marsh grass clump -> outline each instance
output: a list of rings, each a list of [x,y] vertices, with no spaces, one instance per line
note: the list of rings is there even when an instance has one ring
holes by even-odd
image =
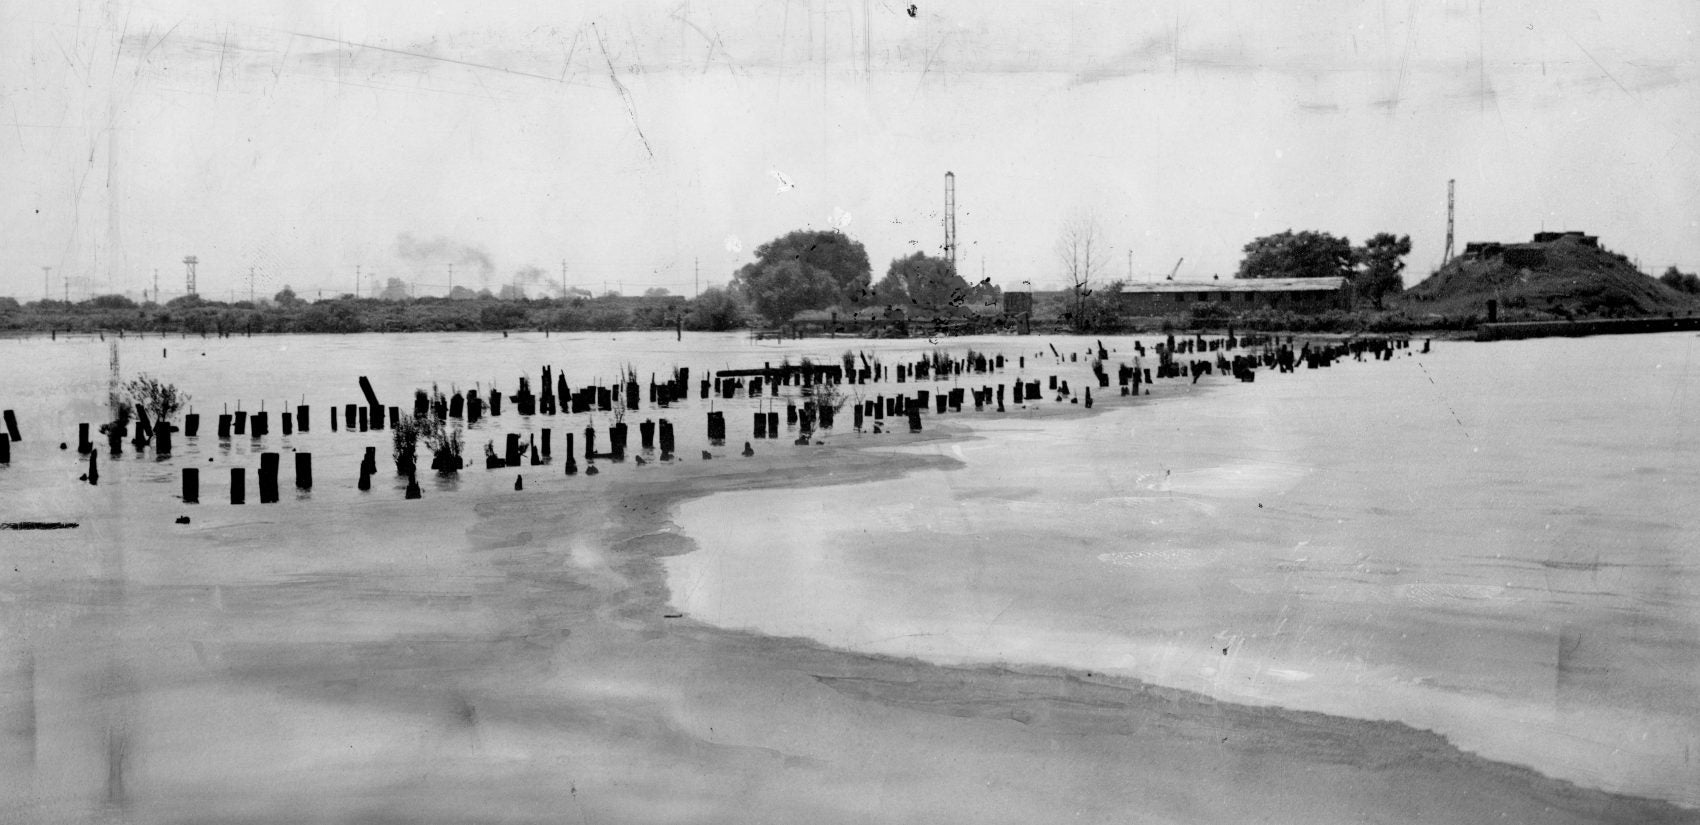
[[[416,471],[417,444],[424,421],[429,420],[413,416],[403,416],[392,424],[392,453],[398,475],[409,476]]]
[[[178,389],[175,385],[163,382],[146,374],[142,374],[123,385],[124,396],[128,399],[129,404],[121,405],[119,409],[125,409],[131,404],[137,405],[146,410],[156,423],[166,423],[192,399],[189,394]]]
[[[464,465],[462,454],[464,446],[461,428],[457,425],[450,428],[444,421],[428,420],[421,429],[419,439],[432,454],[431,468],[441,475],[455,475]],[[487,453],[493,453],[493,446],[487,445]]]

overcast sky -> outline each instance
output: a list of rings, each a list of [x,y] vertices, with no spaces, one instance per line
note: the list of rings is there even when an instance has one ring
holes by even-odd
[[[1655,274],[1669,264],[1700,270],[1700,4],[1689,0],[1558,2],[1373,0],[1027,3],[752,0],[558,4],[496,0],[463,3],[303,0],[143,3],[0,0],[0,294],[40,298],[47,265],[52,295],[141,291],[158,271],[166,299],[183,292],[183,256],[197,254],[203,295],[246,298],[251,267],[258,292],[350,292],[360,272],[415,281],[421,295],[528,279],[573,285],[635,293],[656,285],[683,294],[727,280],[759,244],[794,228],[839,226],[866,245],[878,276],[893,257],[941,248],[945,171],[956,173],[960,270],[1008,288],[1056,288],[1065,282],[1053,249],[1062,223],[1092,214],[1102,224],[1106,277],[1161,278],[1183,257],[1179,278],[1229,277],[1250,238],[1290,228],[1323,230],[1359,241],[1380,230],[1412,235],[1411,284],[1441,261],[1448,178],[1457,179],[1457,240],[1519,240],[1541,229],[1585,229]]]

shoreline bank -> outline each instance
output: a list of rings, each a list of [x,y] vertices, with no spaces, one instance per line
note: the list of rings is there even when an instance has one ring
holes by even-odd
[[[1693,814],[1662,802],[1590,790],[1460,751],[1438,735],[1395,723],[1222,702],[1192,692],[1066,668],[1021,665],[958,667],[838,650],[807,639],[776,637],[710,627],[685,617],[647,622],[647,630],[695,644],[705,656],[742,658],[754,672],[802,673],[849,704],[837,713],[913,720],[917,713],[938,730],[934,744],[952,755],[979,747],[981,735],[1032,748],[1031,757],[1054,763],[1060,758],[1085,777],[1111,772],[1130,785],[1107,793],[1129,805],[1203,770],[1232,770],[1241,781],[1244,797],[1196,807],[1198,799],[1160,816],[1226,821],[1263,816],[1302,822],[1386,817],[1402,821],[1472,821],[1489,816],[1514,821],[1692,821]],[[631,536],[610,546],[633,552],[635,593],[667,592],[661,558],[693,551],[695,541],[674,531],[670,515],[684,501],[721,492],[789,485],[825,486],[877,480],[952,464],[918,456],[869,456],[857,445],[835,463],[847,471],[830,479],[812,478],[806,465],[694,478],[671,489],[610,491],[624,522],[614,530]],[[641,597],[627,604],[626,618],[662,614],[670,602]],[[1066,759],[1053,751],[1062,740],[1070,743]]]

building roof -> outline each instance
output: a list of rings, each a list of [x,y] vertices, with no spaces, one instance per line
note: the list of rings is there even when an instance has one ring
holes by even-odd
[[[1122,287],[1122,293],[1230,292],[1234,293],[1257,292],[1295,292],[1336,291],[1343,287],[1346,279],[1342,277],[1316,277],[1312,278],[1265,278],[1200,281],[1165,281],[1128,283]]]

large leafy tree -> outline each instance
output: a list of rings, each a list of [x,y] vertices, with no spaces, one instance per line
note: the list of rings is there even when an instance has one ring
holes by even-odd
[[[729,290],[711,286],[703,291],[691,304],[685,323],[695,330],[723,331],[737,328],[743,324],[743,309],[736,297]]]
[[[1353,287],[1360,298],[1371,302],[1377,310],[1382,309],[1384,296],[1400,292],[1404,286],[1400,275],[1405,266],[1403,259],[1412,250],[1409,236],[1398,236],[1388,233],[1378,233],[1357,250],[1356,256],[1362,269],[1353,278]]]
[[[810,266],[798,260],[781,260],[763,266],[749,265],[740,270],[735,280],[742,295],[764,316],[774,323],[784,323],[803,310],[825,308],[838,303],[841,293],[837,283],[825,270]]]
[[[786,322],[799,311],[855,302],[864,299],[871,282],[871,269],[864,245],[837,231],[798,230],[757,247],[755,261],[739,269],[732,284],[764,316],[776,323]]]
[[[937,311],[969,300],[971,286],[956,272],[955,265],[946,260],[917,252],[908,257],[893,259],[886,274],[874,287],[874,300],[881,304],[897,307],[911,307],[926,311]]]
[[[1260,237],[1247,244],[1237,278],[1351,277],[1356,256],[1349,239],[1324,232],[1306,231],[1296,233],[1289,230],[1282,233]]]

